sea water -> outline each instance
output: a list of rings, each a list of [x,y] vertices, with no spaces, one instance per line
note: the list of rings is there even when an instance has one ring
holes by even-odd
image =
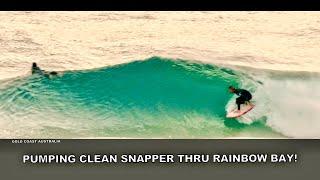
[[[139,138],[279,138],[320,138],[319,109],[320,91],[319,76],[319,32],[320,13],[316,12],[1,12],[0,31],[0,116],[1,138]],[[256,105],[252,111],[241,118],[233,119],[225,118],[226,112],[234,108],[236,96],[228,93],[227,88],[231,85],[249,90],[253,95],[253,101]],[[31,62],[37,62],[42,69],[59,71],[59,76],[50,78],[30,74]]]

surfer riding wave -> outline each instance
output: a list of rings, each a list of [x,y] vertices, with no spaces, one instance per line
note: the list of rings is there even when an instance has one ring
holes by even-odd
[[[240,111],[240,106],[241,104],[245,104],[249,103],[250,105],[250,100],[252,99],[252,95],[251,94],[248,90],[242,89],[237,89],[232,86],[229,86],[229,92],[233,93],[239,96],[240,97],[236,98],[237,110]]]

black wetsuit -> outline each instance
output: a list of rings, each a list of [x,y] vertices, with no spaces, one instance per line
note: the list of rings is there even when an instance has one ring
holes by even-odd
[[[237,89],[233,92],[236,94],[241,97],[236,98],[236,102],[238,109],[239,111],[240,109],[240,105],[245,103],[246,101],[250,101],[252,98],[252,96],[250,92],[246,90],[242,89]]]
[[[40,67],[34,66],[36,67],[32,67],[32,74],[45,74],[42,72],[44,71],[39,68]]]
[[[54,71],[50,72],[42,70],[37,66],[33,67],[32,68],[32,74],[36,74],[43,75],[48,78],[50,78],[50,75],[55,76],[59,75],[58,74],[58,73]]]

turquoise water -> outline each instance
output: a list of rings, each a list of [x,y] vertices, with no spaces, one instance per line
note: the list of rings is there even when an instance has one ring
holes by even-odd
[[[226,107],[232,96],[227,90],[229,85],[241,87],[244,76],[240,73],[230,69],[217,66],[181,60],[174,60],[155,57],[142,61],[136,61],[115,66],[83,71],[72,71],[64,72],[57,77],[47,78],[35,75],[1,84],[0,101],[4,103],[0,107],[3,117],[3,121],[7,121],[8,127],[12,124],[21,130],[14,136],[31,137],[55,137],[59,138],[102,137],[157,138],[215,138],[234,137],[240,134],[259,136],[264,133],[269,136],[277,134],[265,125],[265,118],[250,124],[245,124],[233,119],[225,119]],[[255,90],[255,86],[253,82],[250,89]]]

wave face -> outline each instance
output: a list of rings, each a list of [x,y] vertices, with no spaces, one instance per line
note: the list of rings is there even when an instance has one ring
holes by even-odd
[[[82,71],[66,71],[59,76],[50,79],[35,75],[23,78],[0,82],[0,112],[1,116],[0,125],[3,129],[0,134],[0,138],[47,138],[119,137],[140,138],[211,138],[246,137],[320,137],[319,133],[320,125],[314,112],[319,112],[319,106],[315,102],[320,100],[319,93],[319,85],[312,84],[319,78],[306,81],[305,77],[287,76],[279,76],[272,73],[264,73],[238,69],[234,70],[228,68],[182,60],[174,60],[154,57],[146,60],[97,69]],[[228,93],[227,89],[228,85],[232,85],[250,90],[254,94],[253,102],[258,106],[242,118],[236,119],[225,119],[226,112],[235,106],[234,101],[235,97]],[[304,98],[305,93],[312,93],[314,89],[317,97]],[[306,128],[301,131],[300,127]],[[312,125],[307,123],[312,121]]]

